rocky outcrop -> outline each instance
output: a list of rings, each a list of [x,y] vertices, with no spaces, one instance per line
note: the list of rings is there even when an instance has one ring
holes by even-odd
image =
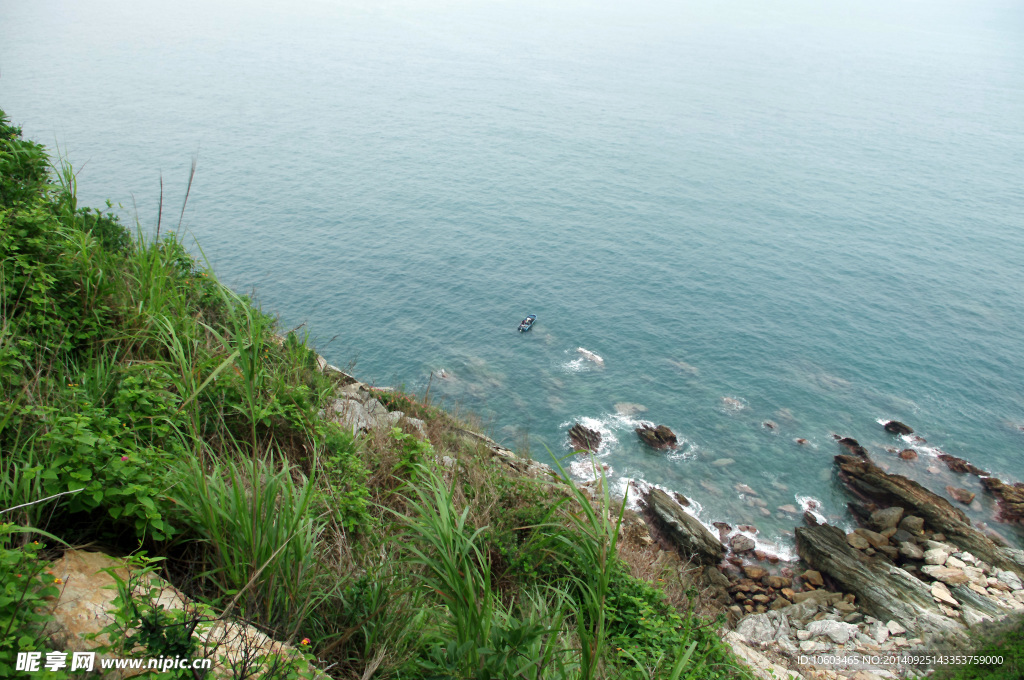
[[[711,566],[718,564],[725,556],[725,546],[695,518],[687,513],[661,489],[652,488],[644,496],[641,502],[641,506],[647,518],[677,549],[684,559],[690,559],[702,565]]]
[[[114,599],[119,595],[115,579],[107,570],[111,570],[123,580],[129,581],[129,570],[124,561],[102,553],[79,550],[68,550],[48,570],[63,581],[61,594],[51,602],[53,617],[46,630],[56,648],[69,652],[90,652],[110,641],[100,630],[114,621]],[[301,659],[295,649],[271,638],[252,626],[206,614],[194,609],[194,605],[170,584],[154,576],[146,576],[147,581],[136,590],[136,597],[149,597],[152,605],[167,610],[185,610],[197,622],[193,635],[197,648],[193,658],[208,658],[212,660],[213,675],[217,677],[234,677],[233,670],[244,660],[272,654]],[[324,674],[309,667],[313,678],[327,678]],[[258,673],[259,667],[254,667],[252,671]]]
[[[923,518],[925,529],[941,533],[947,540],[992,565],[1024,575],[1024,563],[1019,563],[1011,552],[997,545],[990,539],[972,526],[967,516],[943,498],[933,493],[914,481],[902,476],[886,473],[864,457],[840,455],[834,458],[840,470],[839,477],[853,493],[865,501],[867,508],[872,510],[896,506],[904,508],[907,514]]]
[[[514,451],[502,446],[490,437],[468,429],[461,429],[463,440],[470,444],[484,445],[492,457],[503,463],[514,472],[538,479],[549,479],[559,477],[549,465],[518,456]]]
[[[894,620],[909,630],[938,633],[957,633],[959,626],[944,615],[935,603],[928,587],[906,571],[884,561],[869,558],[848,544],[846,535],[839,528],[828,526],[796,528],[797,549],[801,558],[818,571],[826,573],[845,590],[856,594],[858,603],[863,610],[882,620]]]
[[[799,672],[791,670],[783,665],[772,660],[766,654],[751,647],[739,633],[731,631],[725,634],[724,640],[731,648],[733,652],[750,670],[756,677],[762,680],[804,680],[804,676]]]
[[[997,498],[999,512],[998,521],[1024,524],[1024,483],[1007,484],[994,477],[981,478],[981,484],[986,490]]]
[[[913,433],[914,431],[911,427],[899,421],[891,420],[884,424],[885,431],[897,435],[908,435]]]
[[[937,457],[944,462],[951,471],[959,473],[967,473],[979,476],[987,476],[989,473],[976,466],[964,459],[945,453],[941,453]]]
[[[641,427],[636,428],[635,431],[644,443],[654,448],[662,449],[675,447],[677,444],[677,437],[667,426],[663,425],[654,426],[648,423],[644,423]]]
[[[403,411],[389,411],[374,393],[374,388],[353,379],[338,388],[328,410],[322,414],[331,420],[356,433],[366,433],[376,431],[387,431],[396,426],[422,440],[428,439],[425,421],[407,416]],[[348,374],[341,373],[342,379],[349,379]],[[384,388],[376,388],[379,392]]]
[[[849,437],[840,437],[833,435],[835,437],[839,444],[845,447],[854,455],[866,458],[869,456],[868,452],[856,439]]]
[[[587,428],[579,423],[575,423],[570,429],[568,433],[571,445],[575,451],[583,451],[596,452],[600,446],[602,438],[600,433],[594,430]]]

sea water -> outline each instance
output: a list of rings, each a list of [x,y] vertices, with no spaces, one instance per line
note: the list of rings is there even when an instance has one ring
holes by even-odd
[[[1024,479],[1024,4],[999,0],[789,0],[578,2],[424,0],[401,2],[175,2],[4,0],[0,2],[0,105],[30,136],[65,152],[79,171],[80,201],[99,206],[108,198],[128,221],[155,228],[161,172],[165,191],[162,229],[177,229],[191,157],[199,168],[181,224],[223,280],[281,316],[284,329],[305,325],[330,360],[379,385],[399,384],[479,415],[494,437],[546,461],[569,454],[566,430],[577,421],[602,432],[598,460],[619,492],[632,480],[684,493],[704,522],[754,523],[769,547],[786,555],[798,511],[814,499],[827,519],[846,523],[845,494],[834,477],[835,434],[859,438],[878,461],[943,493],[947,483],[979,491],[976,481],[947,473],[933,455],[946,450],[1012,480]],[[681,439],[674,451],[648,450],[632,431],[642,421],[668,425]],[[909,423],[927,443],[894,439],[880,425],[893,418]],[[981,493],[971,518],[988,520],[992,502]],[[516,325],[529,312],[539,315],[533,331],[517,334]],[[914,445],[921,458],[904,463],[891,451]],[[568,458],[576,474],[588,475],[586,460]]]

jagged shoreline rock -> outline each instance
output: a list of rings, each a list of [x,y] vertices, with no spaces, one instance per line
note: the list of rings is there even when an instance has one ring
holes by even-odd
[[[947,500],[928,490],[918,483],[903,476],[886,473],[868,459],[857,456],[838,455],[834,459],[839,468],[839,477],[855,496],[865,501],[862,506],[852,504],[851,509],[857,514],[865,509],[872,510],[895,506],[903,507],[906,513],[923,518],[926,527],[945,536],[945,539],[992,565],[1024,575],[1024,563],[1018,561],[1013,552],[999,546],[971,525],[969,518],[960,510],[952,506]]]
[[[726,550],[724,545],[695,518],[685,512],[681,506],[670,498],[668,494],[657,488],[652,488],[644,494],[641,506],[647,516],[677,548],[683,556],[694,559],[699,563],[706,566],[715,566],[724,558]]]
[[[994,477],[986,477],[979,480],[986,491],[996,497],[999,510],[999,521],[1024,524],[1024,483],[1007,484]]]
[[[652,424],[645,423],[634,430],[642,441],[649,446],[659,449],[672,448],[677,445],[677,436],[673,433],[671,429],[664,425],[653,426]]]
[[[602,438],[600,433],[594,430],[587,428],[579,423],[575,423],[569,430],[568,435],[572,446],[574,450],[583,451],[596,452],[601,444]]]
[[[908,435],[913,434],[914,430],[909,426],[897,420],[891,420],[886,422],[883,426],[886,432],[897,435]]]

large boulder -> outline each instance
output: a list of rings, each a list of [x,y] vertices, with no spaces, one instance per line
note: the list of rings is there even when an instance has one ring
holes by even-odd
[[[747,641],[761,643],[771,642],[790,635],[791,627],[787,616],[777,611],[773,612],[752,614],[741,620],[736,628],[736,632]]]
[[[850,639],[855,638],[859,630],[858,626],[853,624],[829,620],[812,621],[805,629],[814,637],[826,636],[837,644],[846,644]]]
[[[891,420],[884,424],[884,429],[891,434],[902,435],[908,435],[913,433],[914,431],[911,427],[899,421]]]
[[[579,423],[575,423],[569,431],[568,434],[573,450],[582,451],[596,452],[601,444],[602,438],[599,432],[588,428]]]
[[[684,559],[691,559],[701,564],[710,566],[718,564],[725,556],[725,548],[719,540],[696,519],[687,513],[661,489],[653,488],[644,495],[640,505],[652,523],[678,550]]]
[[[945,535],[947,540],[992,565],[1024,575],[1024,564],[1018,562],[1012,552],[996,545],[993,541],[972,526],[964,512],[952,506],[950,502],[904,476],[886,473],[868,459],[858,456],[839,455],[834,458],[840,470],[839,477],[854,494],[870,505],[880,507],[901,506],[910,515],[923,518],[925,527]]]
[[[735,534],[730,541],[730,546],[735,553],[743,553],[753,551],[756,546],[754,539],[743,534]]]
[[[48,609],[54,617],[47,623],[46,632],[58,649],[69,652],[90,652],[110,642],[108,636],[101,632],[105,626],[114,622],[115,600],[118,595],[117,584],[111,572],[129,583],[130,568],[125,559],[112,557],[103,553],[69,549],[47,569],[64,582],[59,596],[50,599]],[[232,671],[246,663],[257,675],[260,667],[251,665],[257,657],[273,655],[296,660],[301,658],[294,648],[269,637],[255,627],[229,619],[224,620],[196,614],[196,605],[166,581],[151,575],[141,576],[135,591],[136,598],[149,597],[152,607],[167,610],[183,610],[195,614],[197,622],[191,636],[197,648],[192,656],[212,659],[212,677],[223,678],[236,677]],[[326,675],[317,670],[303,668],[311,678],[326,680]],[[111,655],[100,652],[99,657],[108,659]]]
[[[663,425],[654,426],[648,423],[644,423],[635,430],[642,441],[652,447],[662,449],[675,447],[677,444],[677,437],[667,426]]]
[[[904,508],[896,506],[883,509],[872,512],[870,516],[871,523],[881,531],[891,528],[897,527],[904,514]]]
[[[974,493],[962,488],[952,486],[947,484],[946,489],[947,493],[955,500],[965,505],[970,505],[975,497]]]
[[[387,408],[375,398],[368,398],[364,403],[355,398],[342,398],[334,400],[332,404],[333,420],[347,429],[351,429],[355,432],[364,432],[392,427]]]

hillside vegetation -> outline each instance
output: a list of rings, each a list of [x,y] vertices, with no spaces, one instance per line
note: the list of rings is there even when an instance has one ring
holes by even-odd
[[[331,405],[345,381],[342,373],[324,372],[305,336],[279,330],[274,318],[226,287],[186,249],[166,210],[154,236],[126,229],[113,214],[78,206],[73,170],[21,135],[0,112],[0,549],[0,676],[13,678],[15,652],[53,648],[45,634],[46,602],[62,585],[46,568],[65,546],[86,546],[133,558],[140,568],[155,570],[213,615],[224,610],[291,645],[316,668],[335,678],[744,678],[713,625],[693,612],[694,598],[677,575],[623,556],[622,508],[600,491],[584,493],[563,476],[542,480],[512,473],[477,439],[465,435],[467,424],[413,394],[380,390],[379,400],[425,422],[425,439],[397,428],[357,435],[331,418]],[[125,591],[114,624],[122,652],[142,644],[147,655],[198,654],[187,623]],[[235,677],[294,677],[311,671],[290,659],[258,659],[234,672]]]

